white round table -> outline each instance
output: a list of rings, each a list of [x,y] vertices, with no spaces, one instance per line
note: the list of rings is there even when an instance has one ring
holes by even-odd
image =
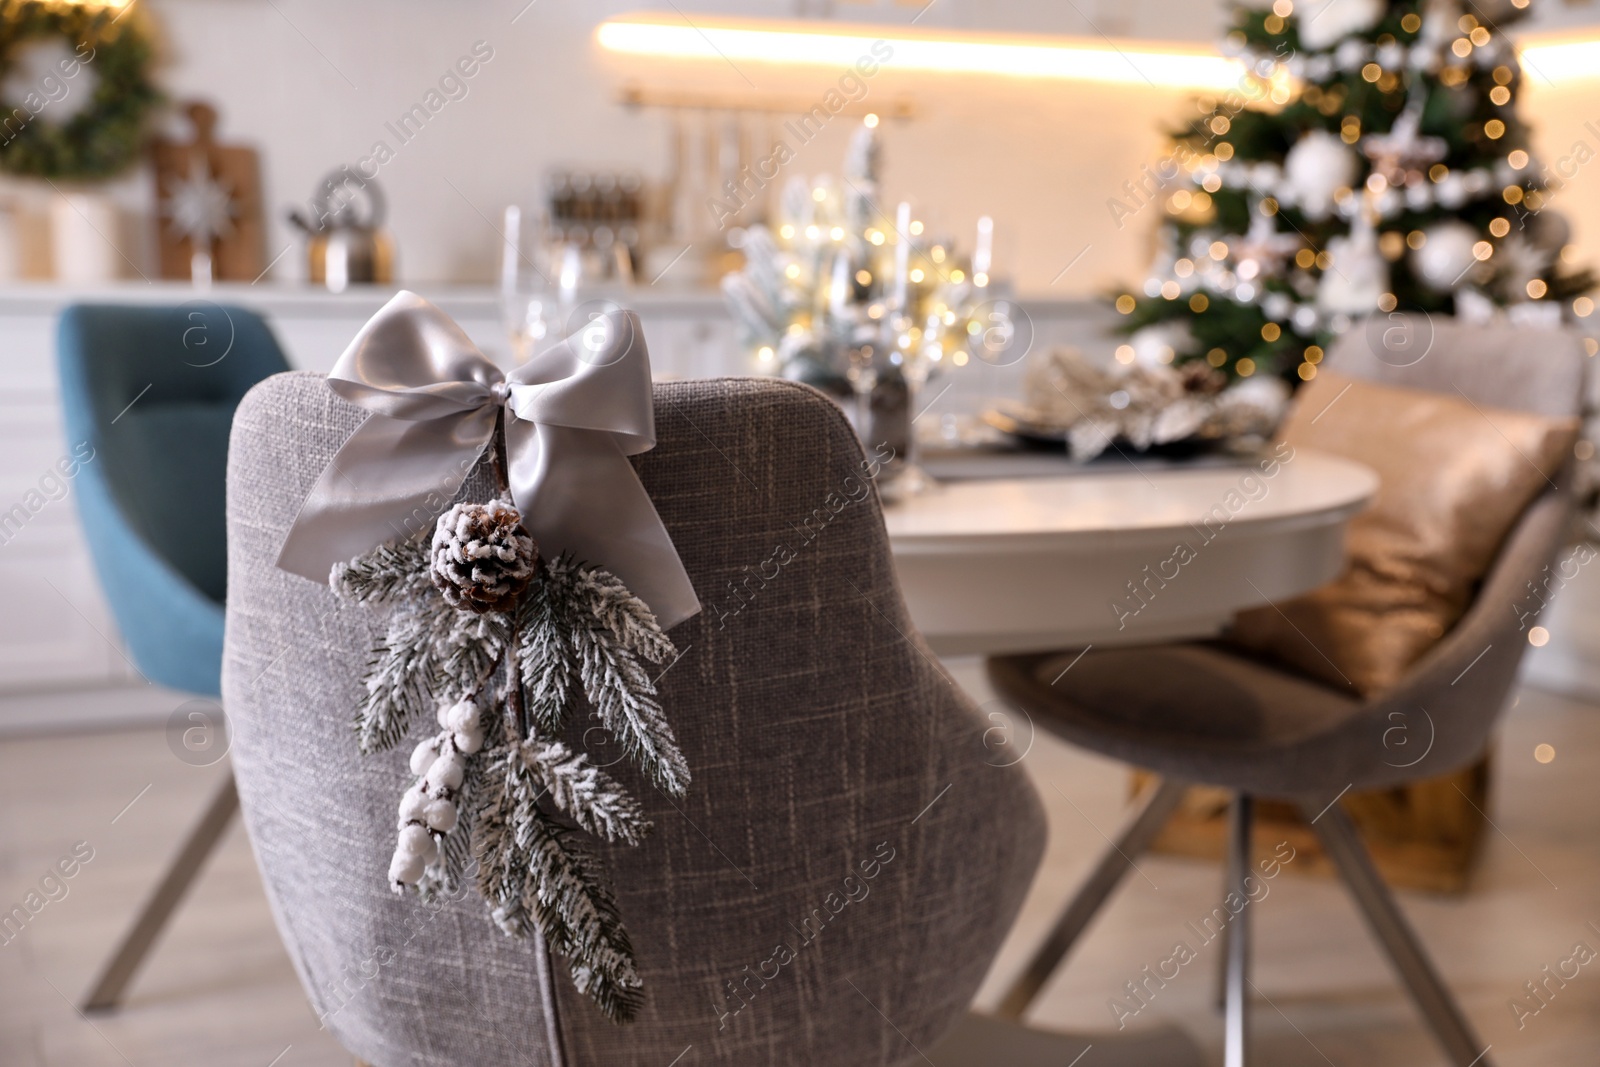
[[[944,655],[982,654],[1184,639],[1215,635],[1237,610],[1297,595],[1333,579],[1342,568],[1345,526],[1373,498],[1379,479],[1369,467],[1301,448],[1266,472],[1260,464],[1149,467],[1111,461],[1057,476],[945,482],[928,493],[884,507],[902,591],[914,620],[935,652]]]

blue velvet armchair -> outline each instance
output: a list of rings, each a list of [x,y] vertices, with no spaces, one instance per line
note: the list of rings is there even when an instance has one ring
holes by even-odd
[[[65,427],[73,454],[89,457],[76,481],[79,514],[101,585],[134,665],[149,682],[209,697],[219,697],[226,591],[225,476],[232,419],[241,398],[258,381],[289,368],[271,332],[259,315],[241,308],[196,301],[180,306],[73,305],[64,311],[58,329],[58,360]],[[115,1009],[134,974],[238,809],[237,792],[230,772],[98,978],[83,1006],[87,1010]]]
[[[99,579],[135,666],[150,682],[207,696],[219,696],[226,572],[224,482],[228,439],[235,407],[251,385],[289,367],[264,320],[251,311],[196,301],[184,306],[73,305],[62,314],[57,338],[65,427],[71,446],[87,443],[95,452],[77,480],[79,511]]]

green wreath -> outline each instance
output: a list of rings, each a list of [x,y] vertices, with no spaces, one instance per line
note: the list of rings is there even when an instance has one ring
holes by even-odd
[[[60,38],[73,50],[77,67],[71,76],[60,70],[50,72],[68,92],[87,90],[86,74],[97,76],[88,104],[68,121],[61,123],[47,121],[51,87],[44,84],[31,88],[23,100],[0,100],[0,170],[20,175],[68,179],[100,179],[116,175],[137,161],[144,147],[147,119],[162,97],[151,79],[153,47],[137,18],[110,6],[83,4],[64,5],[36,0],[0,0],[0,80],[12,70],[19,45],[42,38]]]

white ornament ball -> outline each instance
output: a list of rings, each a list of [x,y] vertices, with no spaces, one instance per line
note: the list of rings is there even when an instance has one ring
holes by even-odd
[[[469,731],[477,729],[480,718],[480,711],[477,704],[470,700],[464,700],[455,704],[449,709],[447,720],[444,725],[450,729],[457,732]]]
[[[1385,8],[1384,0],[1328,0],[1323,4],[1308,4],[1298,13],[1297,25],[1301,46],[1314,51],[1325,50],[1345,38],[1370,29],[1382,18]]]
[[[1351,187],[1358,174],[1358,161],[1354,152],[1336,136],[1324,130],[1310,130],[1290,148],[1284,162],[1285,183],[1293,191],[1295,200],[1309,218],[1320,221],[1328,216],[1338,190]]]
[[[453,706],[449,704],[440,704],[436,711],[436,721],[441,728],[448,728],[449,724],[449,716]]]
[[[397,852],[420,857],[427,863],[435,857],[437,846],[436,841],[426,827],[412,823],[401,830],[398,837]]]
[[[1327,250],[1331,258],[1331,268],[1322,275],[1317,294],[1316,307],[1324,314],[1364,315],[1372,312],[1389,285],[1388,265],[1383,259],[1369,233],[1366,239],[1354,235],[1329,239]]]
[[[1468,224],[1458,220],[1447,220],[1424,230],[1425,238],[1423,246],[1410,252],[1411,265],[1420,280],[1430,288],[1439,292],[1449,292],[1460,286],[1476,261],[1472,250],[1481,237],[1477,230]]]
[[[1171,365],[1177,354],[1187,351],[1194,343],[1186,323],[1179,322],[1170,324],[1158,324],[1144,327],[1134,332],[1129,338],[1129,343],[1133,350],[1135,363],[1144,366],[1156,366]]]
[[[423,775],[427,769],[438,758],[440,746],[439,738],[435,737],[421,742],[414,750],[410,758],[409,765],[413,774],[419,776]]]
[[[1367,60],[1367,46],[1363,41],[1352,39],[1341,41],[1334,53],[1334,64],[1341,70],[1352,73],[1360,69]]]
[[[452,801],[440,799],[429,802],[426,806],[425,821],[430,828],[441,833],[447,833],[454,829],[458,821],[458,814],[456,806]]]
[[[1468,192],[1464,181],[1460,174],[1453,172],[1444,177],[1437,185],[1436,195],[1439,206],[1449,210],[1456,210],[1464,205],[1468,197]]]
[[[1562,213],[1546,209],[1536,214],[1528,228],[1528,236],[1535,246],[1553,255],[1557,254],[1571,240],[1572,232],[1570,223]]]
[[[467,755],[475,754],[482,748],[484,737],[482,729],[468,731],[458,731],[453,736],[453,743],[460,752]]]
[[[428,800],[418,787],[413,787],[403,795],[399,808],[399,824],[402,829],[408,824],[423,821]]]
[[[1406,187],[1405,198],[1406,206],[1414,211],[1421,212],[1431,208],[1433,201],[1433,192],[1428,184],[1418,184]]]
[[[464,775],[464,761],[459,753],[452,751],[442,754],[429,768],[426,776],[429,786],[436,790],[440,788],[454,790],[460,788]]]
[[[427,865],[421,856],[409,854],[398,850],[392,858],[389,873],[390,882],[402,885],[413,885],[420,881]]]

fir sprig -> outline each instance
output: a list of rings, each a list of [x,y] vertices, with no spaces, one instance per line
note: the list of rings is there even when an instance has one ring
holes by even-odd
[[[656,697],[655,686],[637,659],[632,656],[609,631],[596,626],[578,626],[572,633],[578,650],[584,691],[605,728],[620,741],[624,750],[661,790],[679,798],[685,794],[690,780],[689,769]]]
[[[328,583],[338,597],[352,603],[378,604],[404,602],[431,590],[428,538],[425,534],[403,540],[387,542],[351,562],[334,565]]]
[[[518,618],[519,625],[516,652],[520,681],[524,689],[533,728],[551,737],[562,729],[573,696],[573,687],[578,671],[576,655],[567,634],[571,626],[563,596],[557,595],[566,589],[553,575],[554,567],[547,563],[544,576],[524,600]]]
[[[652,828],[639,805],[615,779],[591,763],[585,753],[572,751],[562,742],[529,741],[520,746],[525,765],[557,805],[584,829],[609,841],[637,845]]]
[[[494,919],[507,933],[523,938],[537,928],[551,951],[567,957],[574,985],[616,1023],[630,1022],[643,1004],[643,988],[634,963],[633,950],[599,860],[576,843],[573,832],[542,810],[537,803],[545,792],[519,745],[490,753],[475,847],[480,892],[493,904]]]
[[[418,711],[443,703],[453,702],[479,692],[493,671],[511,638],[507,617],[496,614],[475,614],[450,608],[431,586],[418,605],[395,611],[366,679],[367,693],[356,722],[360,750],[365,754],[388,750],[405,735]]]

